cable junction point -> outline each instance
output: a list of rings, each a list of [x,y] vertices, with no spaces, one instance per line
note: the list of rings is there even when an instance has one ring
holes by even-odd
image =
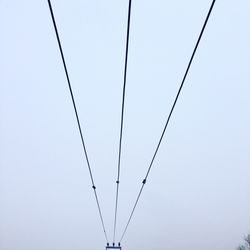
[[[117,245],[116,247],[114,242],[111,247],[109,244],[110,243],[107,243],[106,250],[111,249],[117,249],[122,250],[122,248],[120,244],[121,243],[118,243],[118,247]]]

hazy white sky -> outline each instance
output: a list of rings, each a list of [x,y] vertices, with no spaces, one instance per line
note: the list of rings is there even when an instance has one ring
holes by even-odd
[[[134,216],[123,242],[123,249],[166,250],[225,250],[234,249],[250,229],[250,74],[250,1],[217,0],[179,100]],[[105,242],[93,194],[65,76],[49,11],[47,1],[14,1],[0,0],[0,250],[53,250],[104,249]],[[125,109],[119,209],[118,214],[118,239],[124,227],[157,143],[199,33],[212,0],[169,1],[159,0],[134,0],[132,4],[131,28],[126,100]],[[52,0],[53,6],[90,159],[109,237],[111,242],[114,210],[120,117],[128,1],[90,1],[80,0],[66,1]]]

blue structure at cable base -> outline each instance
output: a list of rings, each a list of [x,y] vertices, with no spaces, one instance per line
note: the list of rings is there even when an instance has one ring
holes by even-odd
[[[118,246],[115,246],[114,242],[112,246],[109,246],[109,243],[107,243],[106,250],[113,249],[122,250],[121,245],[120,247],[120,243],[118,243]]]

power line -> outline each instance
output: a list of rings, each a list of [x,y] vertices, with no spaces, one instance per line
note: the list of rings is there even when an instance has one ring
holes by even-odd
[[[125,228],[122,234],[122,236],[120,242],[122,241],[129,225],[141,195],[142,192],[147,180],[149,174],[158,151],[158,150],[160,146],[171,117],[176,104],[185,81],[191,65],[195,54],[199,44],[204,31],[208,21],[213,8],[216,0],[213,0],[212,2],[209,10],[202,28],[195,46],[192,54],[185,72],[180,86],[178,91],[171,109],[169,114],[165,125],[153,156],[148,169],[145,177],[142,182],[142,186],[141,187],[135,203]]]
[[[72,89],[68,72],[64,56],[58,31],[54,15],[52,7],[51,2],[52,1],[48,0],[48,4],[49,6],[50,12],[54,27],[58,44],[60,51],[61,56],[64,68],[71,97],[77,122],[80,135],[82,143],[84,154],[86,159],[89,172],[91,180],[92,186],[94,193],[101,221],[103,230],[105,235],[106,240],[108,243],[108,239],[106,231],[102,214],[100,205],[97,194],[93,176],[89,161],[85,144],[83,136],[79,118],[75,101]]]
[[[115,206],[114,225],[113,238],[113,242],[115,242],[116,230],[117,219],[118,201],[119,193],[120,173],[121,151],[122,147],[123,124],[124,116],[124,112],[125,96],[126,88],[127,70],[128,52],[129,42],[130,24],[131,8],[132,0],[129,0],[128,12],[127,25],[126,45],[125,59],[124,74],[123,90],[122,103],[121,120],[120,133],[119,146],[118,165],[118,169],[116,185],[116,197]]]

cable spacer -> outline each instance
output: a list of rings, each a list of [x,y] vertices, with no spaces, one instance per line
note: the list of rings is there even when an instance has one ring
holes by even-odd
[[[93,185],[92,187],[95,191],[96,188],[97,187]]]
[[[141,182],[144,184],[146,184],[146,179],[145,179]]]
[[[116,183],[119,184],[119,180],[117,180]]]

